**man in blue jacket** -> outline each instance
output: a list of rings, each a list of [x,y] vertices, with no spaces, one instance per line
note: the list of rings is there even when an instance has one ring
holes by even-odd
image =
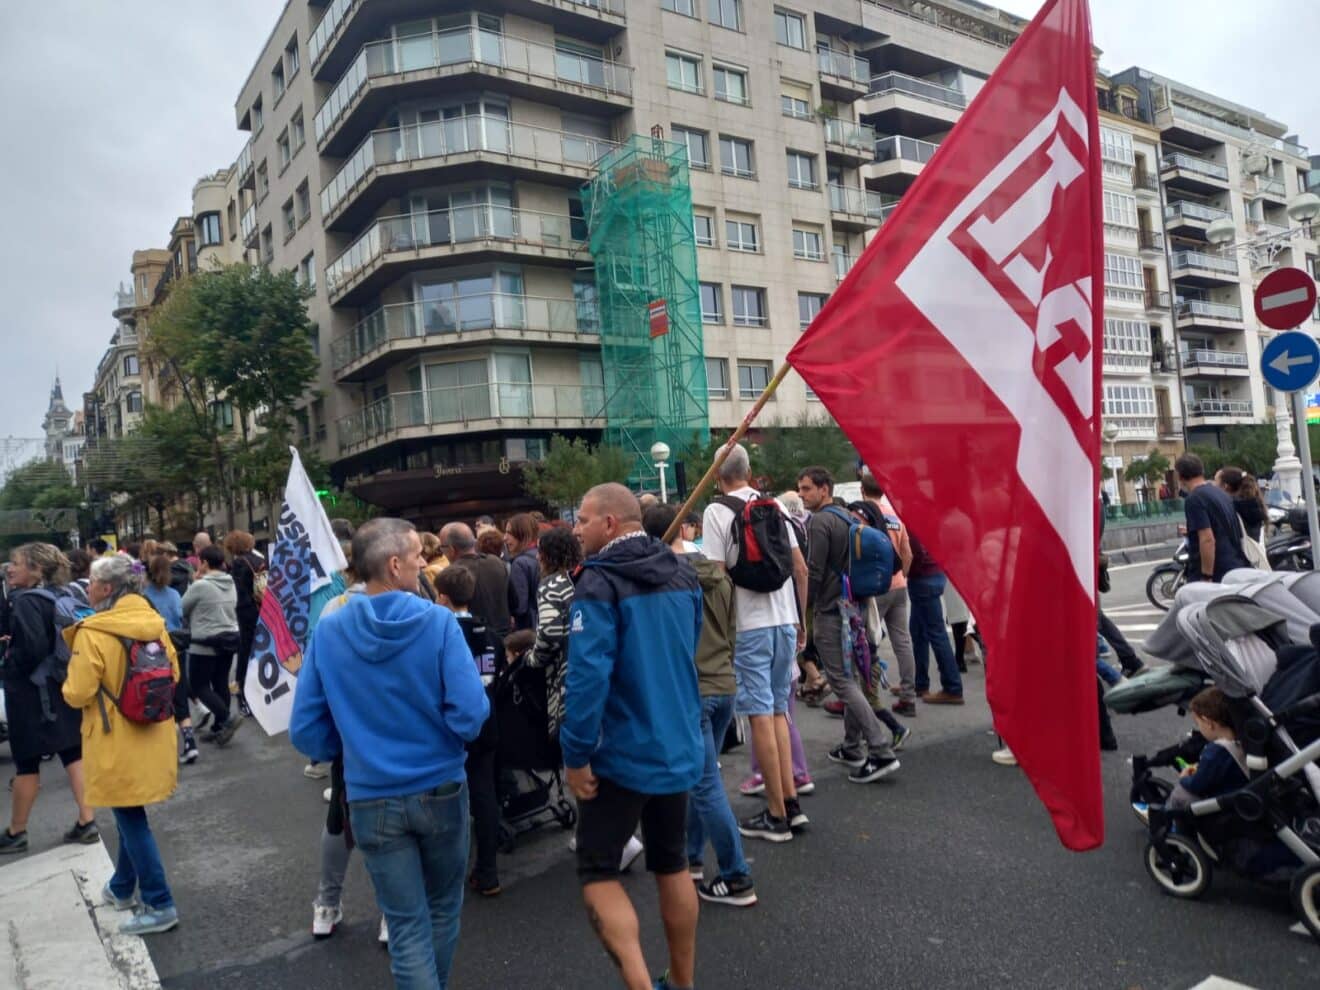
[[[606,484],[591,489],[584,498],[575,530],[586,557],[571,608],[564,714],[560,737],[569,786],[578,798],[577,868],[590,921],[630,990],[692,988],[698,901],[687,871],[686,842],[687,793],[700,781],[704,760],[700,698],[694,658],[701,625],[702,597],[697,576],[689,564],[642,530],[640,505],[634,495],[621,484]],[[655,874],[670,956],[669,973],[653,985],[641,951],[637,913],[618,879],[623,848],[641,822],[647,869]]]
[[[453,614],[415,595],[424,562],[416,529],[405,520],[382,518],[363,524],[352,540],[354,569],[365,584],[365,594],[350,597],[346,605],[317,624],[299,678],[290,727],[291,743],[314,761],[329,761],[342,754],[353,836],[362,853],[390,933],[391,968],[397,987],[445,987],[458,936],[469,835],[464,743],[476,738],[490,709],[475,663]]]

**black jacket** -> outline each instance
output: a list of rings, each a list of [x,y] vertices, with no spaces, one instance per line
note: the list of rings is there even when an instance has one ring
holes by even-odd
[[[501,640],[513,630],[509,606],[509,570],[500,558],[485,554],[475,553],[454,559],[451,565],[461,567],[470,571],[476,580],[476,589],[470,608],[473,615],[485,620],[486,624]]]

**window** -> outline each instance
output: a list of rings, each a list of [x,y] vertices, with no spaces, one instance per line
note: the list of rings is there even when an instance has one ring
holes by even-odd
[[[320,346],[321,342],[320,334],[318,325],[312,324],[309,329],[308,333],[310,346],[313,352],[319,359],[321,348]]]
[[[673,141],[686,145],[690,166],[694,168],[709,169],[710,165],[707,133],[675,125],[672,130]]]
[[[218,245],[222,243],[220,214],[216,211],[199,215],[195,221],[195,228],[200,245],[202,248]]]
[[[1129,228],[1137,228],[1135,196],[1113,192],[1106,190],[1103,194],[1104,222]]]
[[[287,242],[295,233],[297,229],[294,201],[291,197],[290,199],[286,200],[281,209],[284,240]]]
[[[827,298],[825,294],[809,293],[798,293],[799,326],[801,330],[806,330],[811,323],[820,312]]]
[[[729,251],[754,252],[759,251],[757,224],[753,221],[745,221],[733,219],[726,219],[726,245]]]
[[[296,34],[286,46],[285,52],[286,60],[286,69],[288,78],[292,78],[299,71],[300,65],[300,60]]]
[[[731,287],[733,311],[733,323],[737,326],[765,326],[767,322],[765,289],[737,285]]]
[[[708,0],[708,18],[710,23],[734,30],[741,30],[741,0]]]
[[[1102,159],[1130,166],[1136,164],[1131,135],[1123,132],[1106,127],[1100,127]]]
[[[1157,415],[1153,387],[1141,385],[1106,385],[1104,389],[1103,406],[1103,416],[1133,416],[1153,418]]]
[[[742,177],[750,177],[754,176],[753,143],[749,140],[722,135],[719,139],[720,143],[721,170],[724,174]]]
[[[739,390],[739,397],[745,399],[758,399],[768,385],[771,375],[771,368],[769,362],[752,361],[740,362],[738,364]]]
[[[792,235],[794,258],[815,261],[823,260],[822,236],[820,232],[812,230],[793,228]]]
[[[300,225],[308,220],[310,216],[310,191],[308,181],[304,180],[297,188],[296,193],[296,211],[298,224]]]
[[[1150,325],[1144,321],[1110,318],[1106,318],[1104,322],[1103,350],[1106,355],[1136,355],[1142,358],[1141,364],[1148,363],[1152,351]]]
[[[1115,254],[1105,253],[1105,280],[1107,286],[1132,289],[1142,289],[1144,285],[1141,268],[1141,263],[1138,258]]]
[[[812,116],[809,101],[791,93],[786,92],[781,94],[781,111],[784,116],[800,119],[808,119]]]
[[[262,231],[260,237],[262,262],[268,265],[273,262],[274,256],[272,226],[268,224]]]
[[[286,87],[283,63],[281,62],[276,65],[272,72],[272,84],[275,100],[278,101],[283,94]]]
[[[695,241],[698,246],[709,247],[715,247],[714,220],[713,216],[694,212],[693,220]]]
[[[266,161],[263,160],[258,166],[256,172],[256,188],[258,201],[263,200],[269,193],[270,189],[268,171]]]
[[[319,398],[314,400],[311,406],[311,415],[314,425],[314,437],[317,443],[326,441],[327,424],[323,399]]]
[[[789,150],[787,154],[788,183],[791,188],[812,189],[817,188],[816,161],[815,155]]]
[[[716,64],[713,68],[714,91],[717,99],[746,106],[749,102],[747,86],[747,79],[745,71]]]
[[[292,157],[292,151],[290,141],[289,132],[287,128],[281,132],[277,138],[277,147],[281,170],[287,167]]]
[[[290,122],[290,136],[293,153],[296,154],[302,147],[305,143],[305,129],[303,113],[300,107],[292,116]]]
[[[316,271],[314,253],[309,253],[299,264],[296,277],[299,284],[303,285],[314,290],[316,285]]]
[[[709,399],[728,399],[730,394],[729,383],[728,363],[726,359],[707,357],[705,363],[707,382],[707,393]]]
[[[576,242],[586,242],[589,238],[589,228],[581,196],[577,193],[569,196],[568,202],[570,223],[570,237]]]
[[[214,424],[221,430],[228,430],[233,428],[234,423],[232,402],[221,400],[211,402],[210,406]]]
[[[684,15],[690,17],[696,17],[695,0],[661,0],[661,5],[662,9],[668,11]]]
[[[703,92],[700,60],[694,57],[671,52],[666,52],[666,63],[667,83],[670,88],[699,94]]]
[[[260,132],[264,126],[264,115],[262,99],[259,95],[254,101],[251,112],[251,122],[252,132],[254,136]]]
[[[798,14],[776,9],[774,13],[774,25],[777,44],[804,50],[806,49],[806,34],[804,18]]]
[[[722,287],[717,283],[702,282],[699,286],[702,318],[702,322],[708,324],[723,324],[722,301]]]
[[[141,413],[143,409],[142,391],[134,390],[128,392],[126,398],[126,413]]]
[[[127,376],[139,375],[139,360],[137,355],[129,354],[124,357],[123,362],[123,374]]]

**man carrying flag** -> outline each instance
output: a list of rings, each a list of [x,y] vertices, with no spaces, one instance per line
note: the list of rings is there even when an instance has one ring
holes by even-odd
[[[1095,360],[1103,294],[1101,179],[1093,54],[1087,0],[1049,0],[1009,53],[850,274],[788,357],[854,443],[910,528],[940,561],[978,619],[992,662],[986,688],[997,726],[1050,812],[1061,840],[1071,849],[1091,849],[1103,841],[1094,677],[1099,364]],[[939,388],[922,388],[912,397],[914,382],[940,382]]]

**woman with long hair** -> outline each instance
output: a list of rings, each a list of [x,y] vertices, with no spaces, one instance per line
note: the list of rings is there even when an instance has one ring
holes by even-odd
[[[252,715],[245,696],[246,676],[252,652],[256,626],[260,612],[260,599],[256,590],[260,577],[266,570],[265,561],[255,553],[255,540],[249,532],[234,529],[226,535],[223,545],[229,557],[229,572],[233,579],[237,596],[236,613],[239,625],[239,645],[235,675],[240,713],[245,717]]]
[[[1241,468],[1234,466],[1225,466],[1216,473],[1215,479],[1218,485],[1229,494],[1233,501],[1235,509],[1249,537],[1257,541],[1261,540],[1267,515],[1263,498],[1255,478]]]
[[[568,633],[568,614],[574,593],[572,574],[583,561],[580,543],[567,526],[556,526],[541,535],[538,544],[538,560],[540,579],[536,594],[538,619],[534,644],[528,659],[528,665],[547,668],[548,719],[550,736],[557,739],[562,716],[563,686],[566,667]]]
[[[509,605],[515,631],[524,629],[535,630],[537,626],[537,595],[540,572],[538,553],[539,528],[533,516],[527,513],[520,513],[511,517],[505,524],[504,541],[510,566],[509,585]]]

